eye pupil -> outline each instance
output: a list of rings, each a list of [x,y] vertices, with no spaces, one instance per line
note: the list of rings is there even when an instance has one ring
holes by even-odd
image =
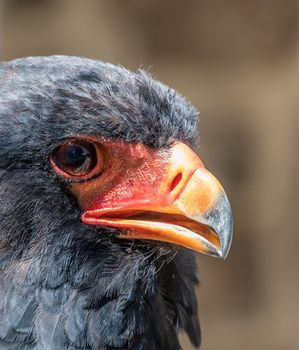
[[[54,162],[59,169],[68,174],[74,176],[80,176],[85,175],[91,171],[96,165],[97,161],[97,156],[95,146],[91,143],[85,141],[73,140],[75,141],[70,141],[63,145],[57,148],[53,153],[52,158]]]
[[[64,157],[65,165],[68,165],[75,168],[80,167],[87,160],[91,157],[89,151],[85,148],[79,145],[69,145],[69,146],[66,150]]]

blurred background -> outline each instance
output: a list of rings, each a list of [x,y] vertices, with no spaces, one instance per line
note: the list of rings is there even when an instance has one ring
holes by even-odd
[[[230,197],[234,213],[235,235],[230,255],[225,262],[203,256],[198,257],[201,285],[198,291],[199,309],[203,335],[202,350],[266,350],[293,350],[299,348],[299,300],[297,280],[299,275],[298,242],[298,145],[298,65],[298,9],[296,0],[186,0],[129,0],[125,1],[107,0],[0,0],[0,60],[7,60],[22,56],[60,54],[85,56],[121,64],[133,70],[144,67],[159,79],[183,93],[200,111],[200,155],[208,167],[221,181]],[[184,350],[192,349],[187,339],[183,336]]]

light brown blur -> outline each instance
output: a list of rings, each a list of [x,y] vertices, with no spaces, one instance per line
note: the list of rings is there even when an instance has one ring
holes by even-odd
[[[141,66],[149,70],[158,78],[187,96],[201,111],[199,154],[209,170],[220,180],[230,199],[234,211],[235,235],[230,254],[225,262],[205,256],[198,256],[201,284],[198,292],[200,316],[203,334],[202,350],[294,350],[299,348],[298,322],[299,316],[298,306],[299,300],[297,281],[299,275],[298,242],[298,174],[297,83],[297,31],[298,11],[295,0],[186,0],[129,0],[123,1],[109,0],[2,0],[0,31],[0,60],[30,55],[69,54],[90,57],[121,64],[134,70]],[[184,337],[184,350],[193,349]]]

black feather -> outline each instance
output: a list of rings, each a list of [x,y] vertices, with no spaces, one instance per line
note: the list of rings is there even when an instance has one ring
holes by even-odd
[[[140,71],[133,73],[123,68],[100,62],[75,57],[53,56],[20,59],[0,64],[0,323],[0,348],[9,350],[66,349],[106,350],[111,349],[173,350],[180,349],[177,333],[183,328],[197,347],[201,341],[197,317],[197,304],[194,289],[197,283],[195,260],[192,252],[169,245],[156,242],[123,241],[115,237],[116,229],[88,227],[81,223],[79,207],[64,183],[51,170],[48,163],[48,155],[61,141],[79,133],[86,135],[99,135],[129,142],[141,142],[152,148],[166,148],[177,139],[192,145],[196,137],[197,113],[196,109],[173,90],[151,78],[147,73]]]

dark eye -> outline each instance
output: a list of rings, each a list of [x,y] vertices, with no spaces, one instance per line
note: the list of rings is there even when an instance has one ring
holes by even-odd
[[[51,160],[58,169],[63,172],[71,176],[78,177],[86,175],[90,173],[97,165],[97,151],[95,146],[93,143],[81,140],[71,140],[66,143],[56,148],[52,154]]]

